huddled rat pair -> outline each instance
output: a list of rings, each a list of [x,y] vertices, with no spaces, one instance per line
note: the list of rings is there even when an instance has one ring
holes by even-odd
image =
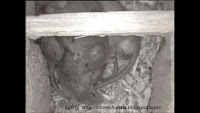
[[[136,36],[132,36],[122,37],[120,36],[106,37],[90,36],[78,39],[74,39],[74,37],[67,37],[63,36],[61,37],[40,37],[37,41],[47,61],[48,66],[50,73],[50,80],[52,86],[58,94],[69,99],[75,100],[80,103],[91,105],[96,105],[101,103],[105,100],[101,95],[96,92],[96,89],[103,87],[118,80],[130,72],[131,69],[137,58],[140,48],[140,43],[141,37]],[[64,4],[60,5],[52,2],[46,2],[48,3],[37,2],[36,9],[37,15],[44,14],[65,13],[88,12],[101,12],[106,11],[100,1],[68,1]],[[101,79],[102,73],[105,69],[106,64],[114,62],[115,68],[112,76],[101,83],[93,85],[93,81]],[[131,59],[127,67],[119,73],[117,75],[117,64],[116,55],[117,53],[121,54],[125,59]],[[61,90],[55,81],[55,72],[56,72],[61,85]]]

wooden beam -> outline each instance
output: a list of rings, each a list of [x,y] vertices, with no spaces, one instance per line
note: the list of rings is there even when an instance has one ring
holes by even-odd
[[[35,16],[26,16],[26,36],[32,38],[32,39],[36,39],[41,36],[77,36],[86,35],[84,36],[93,35],[103,35],[101,36],[108,35],[140,35],[157,34],[169,32],[173,32],[174,30],[174,11],[129,11],[123,12],[118,11],[120,12],[99,12],[93,13],[95,12],[85,13],[70,13],[60,14],[42,15],[37,17]]]

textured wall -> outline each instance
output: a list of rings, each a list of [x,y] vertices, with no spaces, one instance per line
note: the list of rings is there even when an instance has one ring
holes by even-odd
[[[26,40],[26,112],[48,112],[50,109],[51,97],[50,88],[49,75],[44,57],[43,57],[40,49],[38,45],[35,44],[28,40]]]
[[[169,35],[166,38],[165,36],[166,44],[162,49],[157,58],[153,66],[153,70],[152,87],[153,87],[151,105],[154,106],[161,106],[161,109],[155,110],[155,112],[164,112],[169,111],[169,106],[173,101],[172,98],[173,98],[172,94],[173,86],[173,81],[170,81],[173,79],[171,75],[172,74],[171,71],[173,71],[171,67],[172,67],[172,59],[173,61],[171,54],[174,51],[171,51],[171,38],[174,38]],[[170,110],[173,111],[171,108]]]

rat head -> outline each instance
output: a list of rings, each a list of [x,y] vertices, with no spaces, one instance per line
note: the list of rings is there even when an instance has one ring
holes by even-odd
[[[100,46],[96,46],[96,45],[90,48],[83,48],[78,50],[77,53],[74,54],[74,60],[77,61],[78,65],[78,72],[79,74],[90,71],[97,69],[103,65],[105,63],[103,63],[105,59],[105,55],[102,53],[104,52]]]
[[[98,69],[105,64],[106,60],[105,60],[107,56],[108,52],[107,51],[108,49],[106,45],[105,47],[106,41],[106,40],[102,38],[91,37],[88,37],[84,38],[75,40],[74,53],[74,54],[73,58],[78,65],[78,73],[81,74],[90,71],[96,71],[94,70]]]

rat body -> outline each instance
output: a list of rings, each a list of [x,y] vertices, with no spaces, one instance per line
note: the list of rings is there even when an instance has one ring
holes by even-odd
[[[59,91],[56,92],[63,92],[60,95],[68,99],[73,99],[80,103],[91,105],[96,105],[101,103],[105,100],[104,99],[99,93],[97,93],[93,86],[89,85],[83,81],[79,75],[78,76],[77,66],[76,62],[73,60],[73,56],[70,52],[66,51],[65,51],[61,59],[56,67],[56,71],[60,79],[62,79],[61,82],[61,90]],[[55,82],[54,75],[51,75],[51,80]],[[55,88],[56,89],[59,87]]]
[[[93,73],[90,72],[88,73],[81,74],[81,76],[78,75],[78,66],[74,59],[74,57],[72,53],[68,51],[65,50],[62,45],[60,45],[56,39],[56,37],[42,37],[37,40],[37,41],[47,62],[47,64],[50,74],[50,81],[52,86],[57,93],[62,96],[70,100],[75,100],[80,103],[88,104],[89,105],[93,105],[103,103],[104,99],[101,95],[97,93],[93,86],[91,85],[92,75]],[[56,70],[58,77],[58,78],[61,82],[61,86],[62,90],[60,90],[55,80],[54,74],[54,70]],[[95,52],[95,54],[97,54],[95,50],[91,52]],[[89,53],[89,50],[84,52]],[[93,78],[94,80],[94,75]]]
[[[55,37],[42,37],[37,40],[36,41],[37,45],[38,43],[41,49],[43,54],[48,62],[52,62],[53,63],[58,62],[61,58],[64,51],[64,49],[57,41]]]
[[[58,87],[53,77],[55,68],[58,63],[61,59],[63,55],[65,50],[64,49],[58,42],[55,37],[42,37],[37,40],[36,41],[37,44],[39,44],[41,50],[43,55],[45,58],[47,62],[47,67],[49,71],[50,76],[50,80],[51,86],[55,89],[57,93],[63,96],[65,96],[58,88]],[[69,99],[69,94],[67,96]]]
[[[109,47],[105,47],[108,46],[108,45],[104,45],[105,48],[101,50],[105,52],[101,52],[99,54],[97,50],[96,54],[97,53],[100,55],[95,58],[94,54],[89,52],[92,52],[92,50],[87,51],[89,50],[79,49],[81,48],[85,48],[81,46],[85,45],[84,44],[79,47],[78,45],[76,46],[79,50],[74,49],[77,52],[74,59],[81,59],[78,64],[79,73],[82,73],[90,71],[97,71],[94,69],[98,69],[101,67],[95,67],[95,64],[104,68],[105,64],[110,63],[115,61],[115,67],[112,75],[107,79],[102,79],[99,75],[97,79],[99,79],[103,82],[99,84],[97,84],[98,81],[94,84],[96,89],[103,87],[116,81],[128,74],[132,68],[133,64],[134,65],[138,55],[139,54],[141,38],[143,37],[137,36],[116,36],[112,37],[106,38],[110,41],[109,42]],[[109,59],[116,57],[117,53],[125,59],[130,61],[126,68],[121,71],[121,72],[117,74],[117,60],[115,59]],[[95,46],[99,45],[94,43],[94,45],[92,49],[95,49]],[[108,48],[111,50],[106,50],[106,48]],[[101,59],[97,60],[99,56]],[[101,60],[103,59],[108,59],[106,60]],[[89,67],[90,65],[91,62],[91,67]],[[92,45],[91,43],[90,46]]]
[[[116,59],[111,59],[109,55],[110,53],[109,48],[108,37],[103,37],[103,38],[96,36],[87,36],[89,37],[79,38],[81,39],[76,39],[74,43],[74,55],[73,59],[78,63],[78,73],[81,74],[82,74],[89,71],[95,71],[101,68],[104,64],[109,63],[114,61]]]
[[[47,62],[47,66],[49,70],[50,74],[52,74],[56,64],[58,63],[58,60],[59,62],[64,52],[64,48],[58,43],[55,37],[42,37],[40,38],[39,39],[35,41],[38,45],[39,43],[39,46]]]
[[[77,39],[75,40],[74,45],[74,54],[73,58],[78,65],[78,73],[82,79],[84,81],[89,84],[93,84],[96,79],[98,82],[99,76],[102,76],[106,66],[106,64],[115,62],[114,65],[115,68],[113,72],[114,76],[117,72],[117,67],[116,62],[117,62],[115,57],[110,57],[110,52],[108,40],[108,37],[103,37],[103,38],[95,36],[88,36],[88,37]],[[89,73],[87,72],[91,72],[91,74],[86,74],[86,75],[83,73]]]
[[[128,73],[129,73],[131,69],[135,62],[139,52],[140,48],[141,37],[137,36],[109,36],[109,41],[110,57],[116,57],[117,53],[118,54],[124,58],[124,59],[129,60],[129,64],[119,73],[117,75],[118,67],[116,66],[115,67],[112,74],[109,78],[105,79],[104,79],[100,76],[98,76],[98,78],[96,82],[94,84],[95,89],[97,89],[101,88],[118,80],[123,77]],[[107,11],[126,11],[126,9],[118,2],[120,1],[101,1],[102,4],[106,12]],[[114,63],[115,65],[118,65],[117,60]],[[101,82],[99,85],[98,82],[101,81]]]
[[[131,71],[133,65],[135,64],[137,57],[139,53],[141,40],[142,37],[138,36],[131,36],[125,37],[122,36],[118,37],[110,37],[110,48],[112,51],[112,55],[116,56],[117,52],[118,53],[124,58],[128,60],[129,58],[129,62],[127,66],[120,72],[115,76],[112,76],[108,78],[103,82],[94,86],[96,90],[97,89],[98,89],[110,84],[120,79],[130,72],[130,69]]]
[[[131,60],[130,59],[135,51],[137,51],[138,47],[137,48],[137,43],[139,43],[138,39],[136,39],[140,37],[138,36],[110,36],[109,39],[109,45],[111,53],[110,52],[111,56],[116,56],[114,55],[118,54],[122,57],[127,60]]]

